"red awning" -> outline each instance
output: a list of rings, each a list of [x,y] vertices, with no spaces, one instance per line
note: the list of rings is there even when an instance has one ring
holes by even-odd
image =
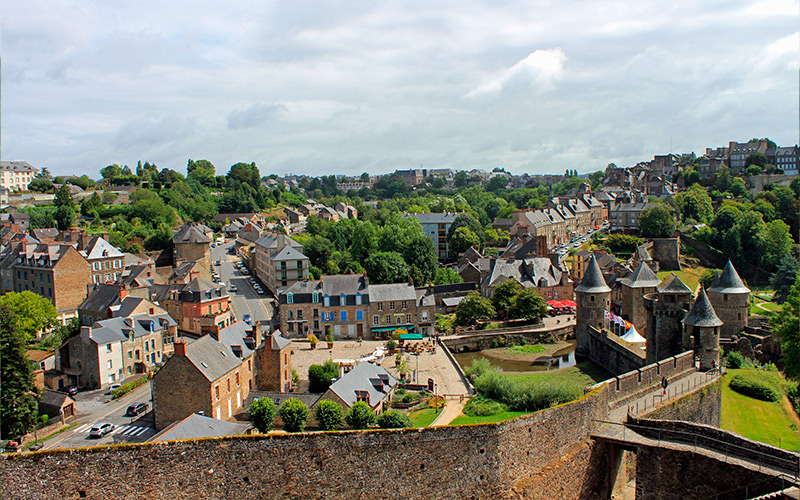
[[[568,307],[573,308],[577,306],[576,302],[568,299],[561,302],[562,306],[560,307]]]

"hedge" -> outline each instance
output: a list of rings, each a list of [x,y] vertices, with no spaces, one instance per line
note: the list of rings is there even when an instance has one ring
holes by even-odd
[[[112,391],[112,399],[118,399],[120,398],[134,389],[142,385],[150,380],[150,375],[145,375],[135,380],[124,384],[120,387]]]
[[[770,402],[780,401],[784,393],[779,379],[773,372],[757,371],[745,371],[734,376],[730,383],[730,387],[734,390],[742,394],[753,398]]]

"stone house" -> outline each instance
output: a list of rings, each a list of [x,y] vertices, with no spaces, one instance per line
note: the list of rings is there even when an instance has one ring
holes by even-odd
[[[389,402],[397,387],[399,382],[382,367],[368,362],[362,362],[346,373],[329,387],[319,400],[331,400],[339,404],[345,412],[358,401],[365,401],[375,413],[380,413],[388,408]]]
[[[610,231],[617,231],[638,233],[639,227],[639,219],[642,211],[653,206],[651,203],[621,203],[616,205],[609,211]]]
[[[107,283],[116,281],[123,272],[125,268],[124,259],[124,254],[101,236],[92,236],[85,233],[81,233],[78,249],[90,264],[92,273],[91,283]]]
[[[295,240],[282,233],[268,233],[255,241],[255,245],[251,254],[251,266],[254,273],[264,284],[269,291],[276,295],[282,290],[292,287],[296,283],[308,279],[310,264],[308,257],[302,254],[302,245]]]
[[[177,323],[179,330],[197,335],[202,335],[211,331],[225,328],[233,322],[230,306],[230,299],[225,286],[217,285],[199,277],[186,284],[154,285],[151,289],[151,300],[167,310]]]
[[[513,279],[525,288],[534,288],[546,301],[572,299],[574,285],[567,272],[554,264],[549,258],[539,257],[532,257],[524,259],[493,259],[490,271],[485,275],[480,283],[481,294],[485,297],[489,298],[493,297],[495,288],[509,279]]]
[[[414,333],[418,322],[422,317],[418,317],[417,308],[417,295],[412,282],[405,283],[368,285],[369,299],[368,309],[371,338],[390,338],[396,329],[403,329],[410,333]],[[426,323],[430,322],[430,312],[426,310],[424,319]]]
[[[172,239],[174,247],[173,258],[174,265],[182,261],[195,261],[199,260],[207,263],[209,256],[212,238],[209,234],[210,230],[205,225],[187,222],[177,230]]]
[[[165,310],[142,297],[128,295],[127,291],[122,285],[100,283],[92,286],[87,297],[77,308],[81,325],[91,326],[96,322],[113,317],[121,317],[132,316],[140,314],[159,315],[168,314]]]
[[[164,339],[176,337],[176,324],[169,315],[152,316],[147,314],[141,314],[136,316],[112,318],[96,322],[91,326],[82,326],[80,335],[73,337],[56,351],[56,369],[73,377],[74,385],[95,388],[105,387],[141,373],[146,373],[164,361]]]
[[[59,323],[63,324],[78,316],[77,308],[86,296],[91,274],[90,265],[74,246],[67,244],[47,244],[20,242],[8,246],[0,257],[1,293],[31,291],[49,299],[55,306]]]

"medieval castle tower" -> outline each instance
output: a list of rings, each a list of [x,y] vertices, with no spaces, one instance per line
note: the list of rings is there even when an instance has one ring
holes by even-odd
[[[723,323],[720,334],[725,338],[729,338],[742,332],[747,323],[749,308],[749,296],[750,290],[745,286],[734,267],[729,259],[721,275],[716,276],[707,292],[708,298],[716,314]]]
[[[674,275],[666,284],[660,285],[655,293],[651,293],[644,296],[644,308],[647,314],[647,327],[645,331],[645,337],[647,341],[646,358],[647,364],[678,354],[683,351],[683,328],[682,321],[689,309],[693,291]]]
[[[575,332],[576,336],[576,355],[588,358],[589,344],[589,337],[588,328],[591,326],[599,329],[603,329],[604,315],[605,311],[610,311],[611,290],[606,283],[601,270],[593,254],[581,284],[574,289],[577,303]]]

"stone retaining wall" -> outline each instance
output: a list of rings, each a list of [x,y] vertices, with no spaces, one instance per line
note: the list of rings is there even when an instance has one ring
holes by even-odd
[[[721,419],[721,406],[722,378],[718,378],[715,382],[700,388],[682,397],[677,401],[657,406],[652,410],[642,415],[643,418],[653,420],[678,420],[703,424],[719,427]]]
[[[562,340],[574,335],[574,324],[570,324],[552,329],[508,330],[501,330],[482,332],[477,332],[473,334],[442,338],[441,342],[454,352],[475,351],[497,347],[497,344],[510,345],[518,345],[523,343],[548,343]]]
[[[627,373],[640,368],[645,364],[645,356],[644,352],[637,352],[614,340],[608,337],[606,331],[601,331],[589,325],[588,330],[589,347],[588,345],[588,357],[593,361],[612,373],[616,375]]]

